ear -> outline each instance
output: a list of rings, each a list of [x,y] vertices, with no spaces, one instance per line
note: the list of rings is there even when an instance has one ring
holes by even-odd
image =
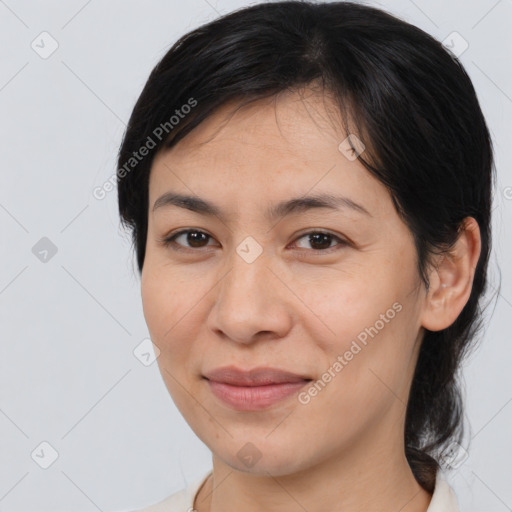
[[[422,326],[431,331],[438,331],[446,328],[453,324],[469,299],[471,293],[475,271],[481,251],[481,239],[479,225],[473,217],[467,217],[462,224],[457,241],[450,251],[438,257],[436,265],[430,274],[430,285],[425,300],[425,304],[422,316]]]

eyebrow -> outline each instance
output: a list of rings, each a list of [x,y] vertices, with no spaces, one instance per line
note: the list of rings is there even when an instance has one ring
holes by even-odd
[[[373,217],[369,211],[363,206],[344,196],[335,196],[324,193],[294,198],[283,201],[269,207],[265,214],[268,219],[273,219],[299,213],[318,208],[327,208],[333,210],[338,210],[341,208],[348,208],[371,217]],[[153,205],[153,212],[159,208],[167,206],[175,206],[189,210],[203,215],[212,216],[216,216],[223,221],[225,221],[225,215],[220,207],[210,202],[195,196],[184,195],[171,192],[167,192],[158,198]]]

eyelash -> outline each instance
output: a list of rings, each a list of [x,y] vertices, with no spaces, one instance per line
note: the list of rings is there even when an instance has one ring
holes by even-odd
[[[205,248],[188,248],[181,246],[175,242],[176,238],[184,234],[193,233],[201,233],[212,239],[213,237],[207,233],[198,229],[185,229],[187,230],[182,230],[168,236],[160,240],[164,247],[170,247],[172,250],[188,252],[198,252]],[[329,232],[320,230],[313,230],[302,234],[296,239],[296,241],[309,235],[317,234],[326,235],[339,242],[337,246],[330,247],[326,249],[312,249],[310,250],[319,255],[324,254],[329,254],[334,251],[332,249],[336,250],[340,247],[350,246],[349,242]],[[310,251],[307,249],[301,249],[303,250]]]

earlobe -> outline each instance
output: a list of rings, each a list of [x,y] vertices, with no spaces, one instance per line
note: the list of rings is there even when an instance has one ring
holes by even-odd
[[[438,331],[446,328],[453,324],[468,301],[471,293],[475,270],[479,259],[481,248],[480,230],[478,224],[474,218],[468,216],[463,222],[458,238],[455,244],[450,250],[439,257],[430,274],[430,285],[426,296],[422,320],[422,326],[431,331]]]

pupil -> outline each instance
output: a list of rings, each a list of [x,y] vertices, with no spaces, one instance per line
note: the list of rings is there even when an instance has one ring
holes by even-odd
[[[200,241],[198,237],[206,237],[206,233],[193,232],[189,232],[188,235],[188,242],[189,242],[191,246],[195,247],[200,246]],[[199,245],[193,245],[198,243]]]
[[[329,241],[330,236],[329,234],[317,233],[318,234],[311,235],[310,238],[310,243],[312,244],[313,248],[317,243],[319,239],[321,240],[323,236],[324,241],[326,240],[326,246],[325,245],[325,243],[323,244],[320,243],[320,245],[324,245],[325,247],[320,247],[321,248],[328,248],[330,245],[330,239]],[[318,249],[319,247],[315,247]]]

